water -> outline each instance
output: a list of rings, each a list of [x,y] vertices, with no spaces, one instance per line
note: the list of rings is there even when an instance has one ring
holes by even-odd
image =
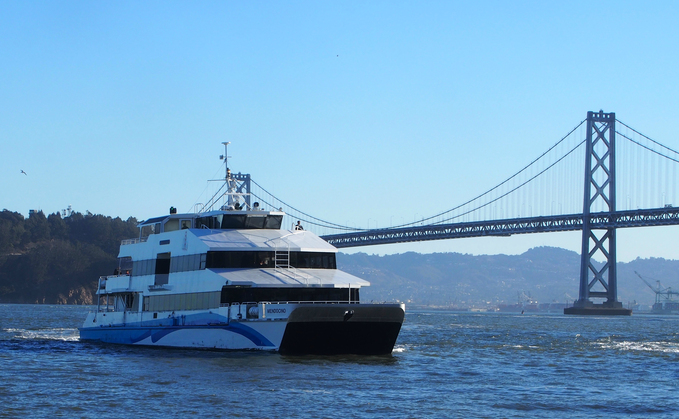
[[[477,418],[505,418],[678,417],[679,405],[675,399],[679,377],[679,317],[638,315],[615,318],[409,311],[392,357],[284,357],[271,353],[173,350],[80,343],[77,329],[90,308],[78,306],[0,305],[0,417],[161,417],[314,418],[426,418],[472,417]]]

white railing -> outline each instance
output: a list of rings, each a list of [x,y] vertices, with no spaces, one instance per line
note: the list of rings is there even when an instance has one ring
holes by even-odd
[[[121,241],[121,245],[125,245],[136,244],[142,242],[146,242],[148,239],[148,237],[146,237],[139,239],[140,238],[130,239],[125,239]]]

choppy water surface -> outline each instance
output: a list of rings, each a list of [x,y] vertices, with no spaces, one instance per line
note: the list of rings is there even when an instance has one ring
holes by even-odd
[[[0,305],[0,417],[188,417],[277,417],[336,418],[509,417],[574,418],[609,417],[678,417],[679,405],[676,400],[679,376],[679,317],[642,316],[606,318],[553,315],[523,315],[409,311],[392,357],[284,357],[271,353],[171,350],[79,343],[77,329],[90,308],[74,306]]]

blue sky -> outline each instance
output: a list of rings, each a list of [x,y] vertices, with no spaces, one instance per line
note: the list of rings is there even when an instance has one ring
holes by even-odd
[[[280,198],[317,217],[341,224],[386,226],[431,215],[454,206],[500,182],[555,143],[586,116],[586,111],[604,109],[657,141],[679,150],[678,31],[679,2],[603,2],[454,1],[244,2],[4,1],[0,5],[0,207],[26,214],[30,208],[52,213],[71,205],[76,211],[142,219],[165,213],[172,204],[184,212],[205,199],[206,181],[220,172],[221,141],[230,141],[231,169],[247,173]],[[354,249],[371,253],[419,252],[520,253],[533,246],[550,245],[580,251],[580,233],[455,240]],[[619,261],[643,257],[678,258],[677,227],[621,230],[618,234]]]

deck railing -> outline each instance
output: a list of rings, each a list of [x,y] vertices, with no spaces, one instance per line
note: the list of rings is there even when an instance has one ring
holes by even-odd
[[[126,245],[135,244],[143,242],[146,242],[148,239],[148,237],[143,237],[145,238],[124,239],[121,241],[121,245]]]

